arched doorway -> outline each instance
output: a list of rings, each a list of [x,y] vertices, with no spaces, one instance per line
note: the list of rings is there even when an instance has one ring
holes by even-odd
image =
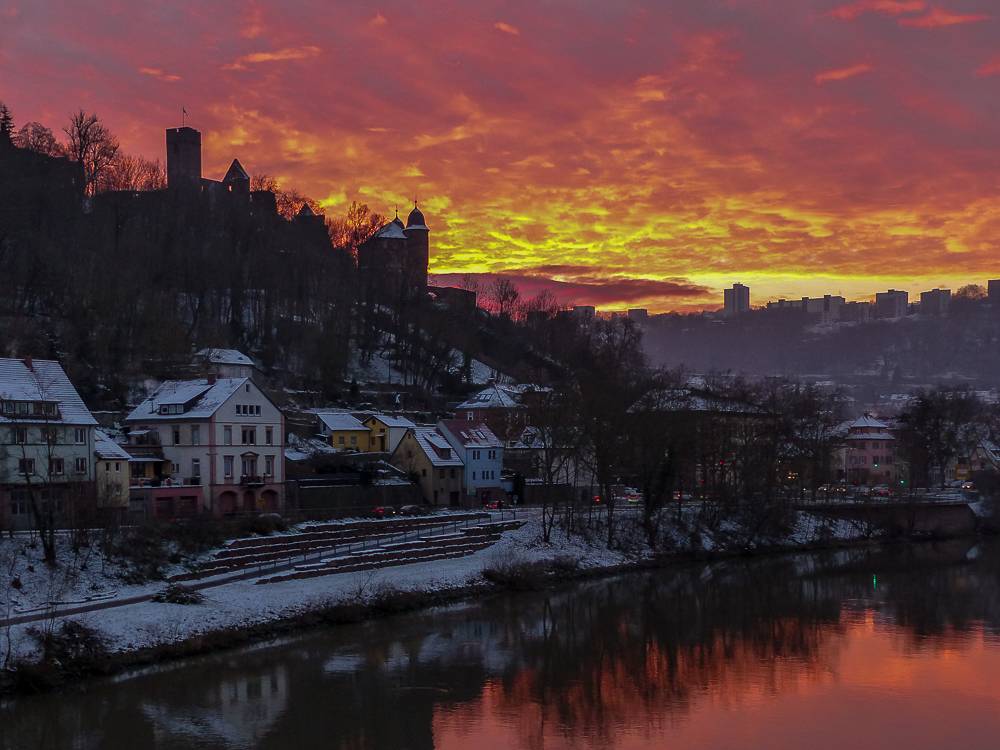
[[[257,512],[256,500],[254,492],[250,490],[246,490],[243,495],[243,505],[242,510],[247,513]]]
[[[219,502],[218,509],[220,514],[227,515],[234,513],[237,509],[238,496],[235,492],[226,490],[219,495]]]

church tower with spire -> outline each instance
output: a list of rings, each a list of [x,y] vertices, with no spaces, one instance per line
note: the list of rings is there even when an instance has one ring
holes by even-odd
[[[410,278],[414,287],[419,286],[421,291],[426,291],[426,283],[429,266],[429,231],[422,213],[417,206],[418,201],[414,200],[414,207],[408,216],[406,225],[403,231],[407,239],[407,274]]]

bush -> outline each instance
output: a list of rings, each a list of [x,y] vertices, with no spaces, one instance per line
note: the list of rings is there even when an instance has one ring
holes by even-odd
[[[167,588],[152,597],[152,601],[160,603],[169,603],[183,605],[191,605],[204,603],[205,595],[200,591],[187,586],[176,584],[170,584]]]
[[[81,660],[91,660],[106,657],[108,653],[106,641],[99,631],[74,620],[65,620],[58,630],[47,631],[29,627],[26,631],[42,651],[42,663],[64,663]]]
[[[546,576],[546,567],[544,563],[526,560],[521,554],[507,550],[495,549],[494,553],[482,572],[484,579],[496,585],[515,590],[537,590],[543,587]]]

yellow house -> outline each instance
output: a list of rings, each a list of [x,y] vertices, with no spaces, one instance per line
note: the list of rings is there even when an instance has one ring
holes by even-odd
[[[115,442],[101,430],[94,430],[94,463],[98,505],[102,507],[128,508],[129,504],[130,486],[130,454]]]
[[[375,414],[365,419],[362,423],[369,432],[369,451],[393,453],[408,430],[415,427],[414,423],[405,418],[381,414]]]
[[[370,430],[349,413],[341,412],[317,412],[319,432],[330,446],[337,450],[370,451]]]

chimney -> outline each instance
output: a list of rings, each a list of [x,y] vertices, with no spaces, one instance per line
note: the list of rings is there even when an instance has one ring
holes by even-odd
[[[216,374],[212,373],[213,374],[208,374],[207,378],[207,382],[209,386],[212,386],[216,384],[217,377]]]
[[[23,362],[26,368],[32,371],[34,370],[33,365],[33,360],[31,356],[29,356],[24,358]]]

